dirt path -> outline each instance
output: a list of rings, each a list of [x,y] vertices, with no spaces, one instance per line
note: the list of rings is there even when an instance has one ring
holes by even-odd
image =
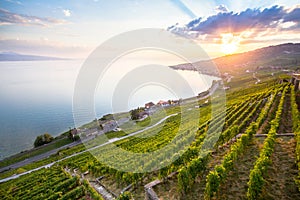
[[[268,176],[265,178],[266,182],[263,188],[262,197],[261,199],[278,199],[291,200],[300,199],[300,193],[295,183],[294,179],[297,175],[298,170],[295,162],[295,152],[296,142],[294,138],[278,138],[276,141],[274,152],[272,156],[272,163],[270,167],[268,167],[267,172]]]

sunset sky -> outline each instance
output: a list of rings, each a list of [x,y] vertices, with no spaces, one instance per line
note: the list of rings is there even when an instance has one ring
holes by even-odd
[[[53,0],[49,1],[31,0],[0,0],[0,52],[6,52],[10,51],[18,53],[76,58],[85,58],[93,49],[112,36],[131,30],[143,28],[159,28],[167,30],[181,37],[187,37],[202,45],[209,55],[213,57],[233,53],[246,51],[266,46],[289,42],[300,42],[300,2],[293,0],[242,0],[238,1],[232,0],[157,0],[148,1],[138,0],[123,1],[119,0],[106,1],[102,0]]]

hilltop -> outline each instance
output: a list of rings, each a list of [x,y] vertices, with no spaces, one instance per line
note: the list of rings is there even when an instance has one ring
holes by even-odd
[[[269,70],[276,69],[284,69],[289,68],[300,65],[300,43],[287,43],[278,45],[265,47],[251,51],[219,57],[211,60],[200,61],[193,63],[188,63],[176,65],[171,67],[175,69],[190,70],[196,70],[200,71],[205,74],[214,75],[219,75],[219,73],[215,71],[213,65],[215,64],[218,68],[221,74],[228,73],[235,75],[240,75],[245,73],[245,72],[269,69]]]

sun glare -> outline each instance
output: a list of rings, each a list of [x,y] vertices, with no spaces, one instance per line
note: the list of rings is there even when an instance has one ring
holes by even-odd
[[[234,34],[228,33],[227,34],[223,34],[221,35],[222,39],[221,49],[224,54],[232,54],[236,52],[238,48],[239,40],[239,38],[234,36],[232,35]]]

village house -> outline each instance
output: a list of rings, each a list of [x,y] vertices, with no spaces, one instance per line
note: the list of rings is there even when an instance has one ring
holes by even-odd
[[[78,130],[76,128],[72,128],[74,129],[71,129],[71,134],[73,137],[74,139],[74,136],[78,135]]]
[[[118,127],[118,125],[116,121],[114,120],[110,120],[105,122],[101,124],[100,125],[100,126],[102,129],[104,133],[111,131],[112,131]]]
[[[148,109],[156,105],[152,102],[150,102],[145,104],[145,108]]]
[[[163,106],[168,106],[170,104],[166,101],[161,100],[156,104],[161,106],[165,107]]]
[[[96,128],[92,128],[88,129],[86,128],[82,130],[80,130],[80,134],[86,136],[87,137],[98,134],[98,129]]]
[[[171,100],[170,99],[169,104],[174,105],[175,105],[179,104],[179,100]]]

